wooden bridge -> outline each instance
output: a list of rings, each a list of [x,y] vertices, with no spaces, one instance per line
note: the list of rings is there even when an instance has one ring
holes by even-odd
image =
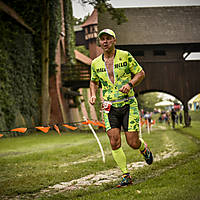
[[[129,51],[136,59],[144,69],[146,73],[146,77],[143,83],[136,88],[136,92],[140,94],[148,92],[158,91],[170,94],[180,100],[184,106],[185,124],[189,125],[188,114],[188,108],[187,103],[191,98],[200,92],[200,80],[199,76],[200,72],[200,60],[192,61],[187,60],[187,56],[195,52],[200,52],[200,6],[185,6],[181,7],[168,7],[146,8],[129,8],[125,9],[125,13],[129,21],[121,25],[117,25],[115,21],[113,21],[108,13],[99,14],[97,19],[97,14],[95,10],[83,28],[83,34],[87,33],[91,36],[95,36],[97,24],[99,31],[105,28],[110,28],[116,33],[117,39],[117,48]],[[67,72],[69,76],[70,80],[66,81],[65,84],[74,88],[83,87],[89,87],[89,72],[84,68],[82,78],[80,75],[81,69],[78,69],[73,72]],[[97,52],[98,47],[93,43],[96,43],[96,38],[92,37],[85,37],[87,46],[90,48],[90,52]],[[77,75],[72,80],[73,73]]]

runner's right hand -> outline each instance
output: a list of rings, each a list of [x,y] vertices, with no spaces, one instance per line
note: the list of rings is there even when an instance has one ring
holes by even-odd
[[[96,101],[96,96],[91,96],[89,102],[91,105],[94,105]]]

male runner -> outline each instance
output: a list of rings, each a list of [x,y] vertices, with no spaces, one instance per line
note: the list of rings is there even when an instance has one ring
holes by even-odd
[[[103,54],[93,60],[91,65],[90,98],[89,102],[94,106],[96,99],[96,92],[98,88],[99,81],[101,82],[104,102],[103,101],[104,113],[103,113],[106,129],[106,131],[110,141],[113,157],[123,174],[121,183],[116,187],[128,186],[126,185],[132,184],[132,180],[127,168],[126,157],[121,146],[121,126],[123,127],[128,145],[134,149],[139,149],[148,164],[152,164],[153,160],[153,156],[146,143],[140,138],[138,133],[139,127],[139,114],[137,101],[135,97],[133,88],[143,80],[145,73],[141,67],[129,52],[120,50],[115,48],[116,40],[115,33],[109,29],[103,29],[98,35],[99,42],[103,52]],[[131,74],[135,74],[132,79]]]

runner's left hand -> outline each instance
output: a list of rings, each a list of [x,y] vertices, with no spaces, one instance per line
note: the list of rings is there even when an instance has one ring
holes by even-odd
[[[131,88],[129,85],[130,84],[127,84],[123,86],[119,89],[120,92],[125,93],[129,93],[129,92]]]

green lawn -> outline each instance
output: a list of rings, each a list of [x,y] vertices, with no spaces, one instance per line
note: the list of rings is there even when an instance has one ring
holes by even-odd
[[[131,174],[134,180],[134,185],[120,189],[113,189],[120,179],[116,180],[97,186],[92,185],[73,190],[68,190],[67,187],[63,190],[55,190],[48,187],[53,186],[62,182],[69,182],[75,179],[79,180],[82,177],[93,174],[106,173],[110,170],[112,171],[116,169],[116,165],[112,157],[109,141],[105,133],[97,133],[102,144],[106,157],[106,164],[103,163],[100,151],[97,143],[94,137],[91,133],[81,133],[77,131],[71,132],[63,132],[61,137],[56,132],[52,131],[47,134],[43,134],[38,132],[27,136],[4,138],[0,138],[0,195],[1,199],[84,199],[92,200],[105,199],[146,199],[150,200],[177,199],[200,199],[200,127],[200,121],[193,119],[192,126],[187,128],[179,127],[174,130],[164,125],[161,130],[159,125],[154,126],[151,134],[147,134],[145,130],[143,132],[143,138],[150,146],[155,158],[155,162],[150,166],[146,166],[132,169]],[[131,150],[125,141],[123,133],[123,148],[127,156],[127,163],[144,162],[140,152]],[[41,193],[45,190],[49,191]]]

